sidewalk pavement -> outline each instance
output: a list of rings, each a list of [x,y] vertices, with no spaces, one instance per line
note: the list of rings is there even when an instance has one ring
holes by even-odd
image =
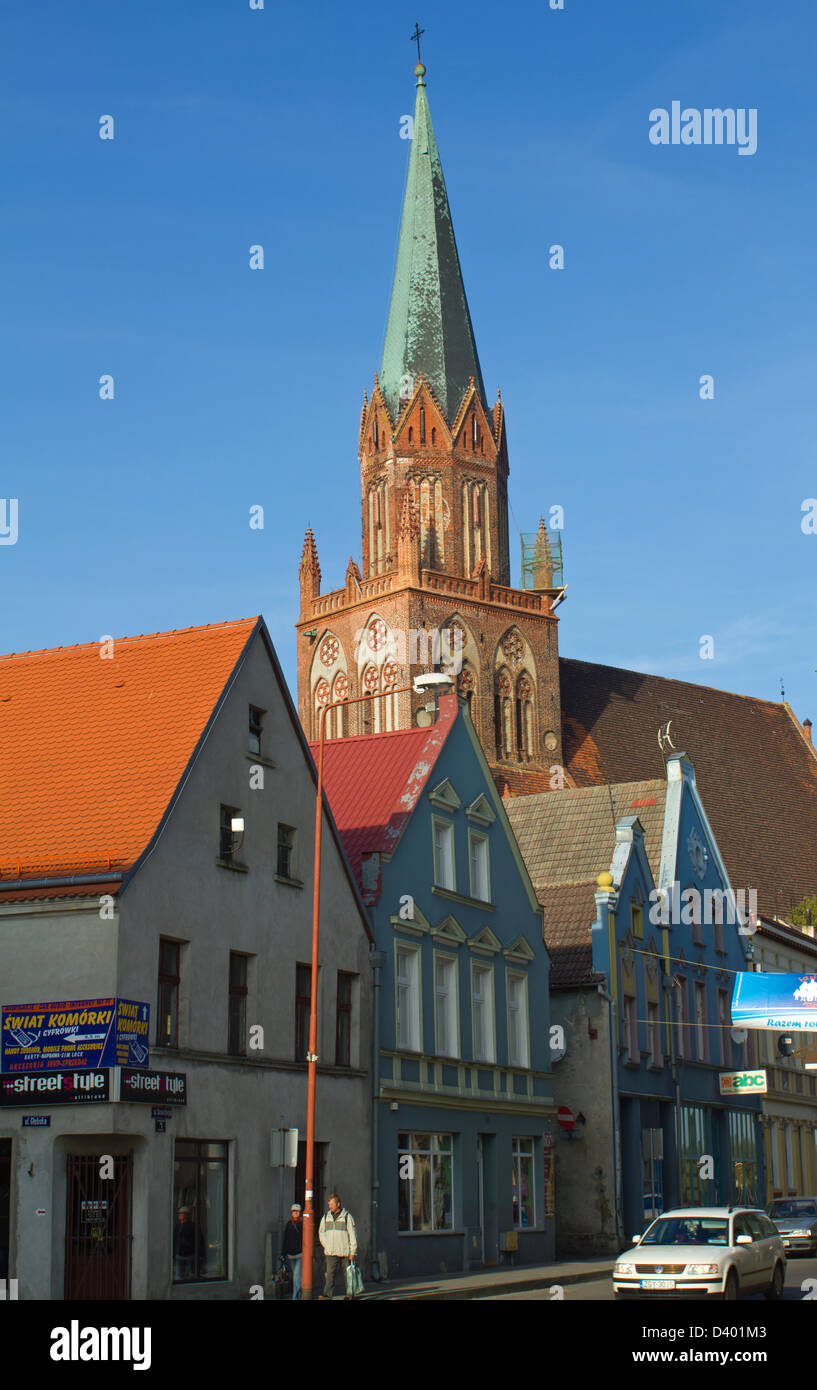
[[[370,1279],[359,1299],[414,1300],[467,1299],[576,1283],[610,1277],[615,1259],[605,1258],[567,1261],[545,1265],[512,1266],[506,1265],[484,1269],[401,1280],[389,1280],[376,1283]]]

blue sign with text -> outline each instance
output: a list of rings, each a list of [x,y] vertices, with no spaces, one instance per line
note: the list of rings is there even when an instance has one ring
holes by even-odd
[[[809,974],[746,972],[737,975],[731,1011],[732,1024],[743,1028],[794,1029],[817,1030],[817,974]]]
[[[86,1000],[3,1006],[0,1039],[0,1072],[39,1071],[69,1067],[92,1068],[118,1066],[149,1067],[149,1007],[146,1003],[115,998],[98,998]]]

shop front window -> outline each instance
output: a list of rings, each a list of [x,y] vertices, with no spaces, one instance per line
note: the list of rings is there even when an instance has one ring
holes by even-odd
[[[201,1282],[227,1279],[227,1201],[228,1147],[227,1143],[193,1140],[177,1140],[175,1147],[173,1218],[173,1283]]]
[[[399,1133],[398,1140],[398,1229],[402,1232],[433,1232],[453,1229],[453,1198],[452,1135],[446,1134]]]
[[[518,1229],[527,1229],[535,1225],[535,1207],[533,1173],[534,1149],[532,1138],[514,1137],[513,1142],[513,1214],[514,1226]]]

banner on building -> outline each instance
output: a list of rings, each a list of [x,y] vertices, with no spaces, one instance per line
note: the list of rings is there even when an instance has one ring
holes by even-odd
[[[111,1099],[110,1082],[110,1071],[106,1069],[51,1069],[35,1073],[10,1073],[0,1074],[0,1106],[29,1108],[40,1105],[50,1108],[55,1105],[86,1103],[106,1103]]]
[[[745,1028],[774,1029],[817,1029],[817,974],[775,974],[756,972],[742,972],[737,975],[731,1010],[732,1025]]]
[[[86,1000],[3,1006],[0,1039],[0,1072],[33,1072],[70,1067],[83,1068],[101,1068],[113,1066],[147,1067],[149,1063],[149,1004],[117,998],[97,998]]]

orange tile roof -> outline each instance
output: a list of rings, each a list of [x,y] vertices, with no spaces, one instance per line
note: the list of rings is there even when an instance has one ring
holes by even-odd
[[[113,640],[108,657],[101,642],[0,656],[0,889],[9,880],[125,871],[136,861],[151,839],[238,660],[260,620],[250,619]]]

